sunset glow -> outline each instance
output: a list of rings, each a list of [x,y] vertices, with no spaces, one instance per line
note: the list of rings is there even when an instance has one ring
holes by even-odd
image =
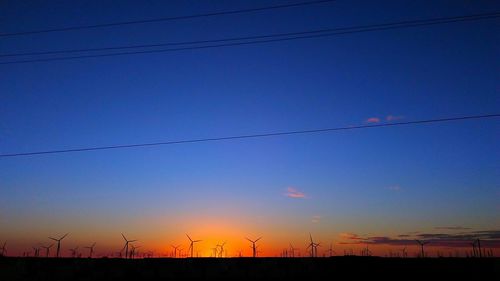
[[[74,256],[70,250],[78,247],[76,257],[88,258],[90,246],[96,242],[94,257],[125,257],[123,233],[135,248],[134,257],[189,258],[190,236],[194,241],[194,257],[252,257],[251,241],[258,238],[257,257],[290,257],[291,246],[295,257],[309,257],[316,246],[318,257],[343,256],[419,257],[456,256],[464,257],[484,255],[500,256],[500,114],[499,91],[500,1],[419,1],[324,1],[297,4],[300,0],[246,1],[74,1],[0,1],[0,246],[6,243],[5,257],[34,257],[36,249],[56,243],[54,239],[69,233],[61,242],[61,257]],[[55,245],[48,256],[55,257]]]

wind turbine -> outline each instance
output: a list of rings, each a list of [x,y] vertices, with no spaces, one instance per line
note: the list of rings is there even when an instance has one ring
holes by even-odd
[[[406,247],[405,246],[402,250],[401,248],[402,253],[402,257],[405,258],[407,257]]]
[[[297,250],[297,248],[294,248],[292,244],[290,243],[289,242],[290,250],[291,255],[289,256],[294,257],[295,255],[295,250]]]
[[[136,249],[140,248],[142,246],[135,246],[131,244],[131,248],[130,257],[131,258],[133,259],[136,254]]]
[[[177,255],[177,251],[180,246],[181,245],[173,246],[175,245],[171,245],[172,248],[174,248],[174,259]]]
[[[333,246],[331,242],[329,249],[327,251],[329,252],[329,256],[332,257],[334,252],[336,251],[333,250]]]
[[[129,253],[128,251],[129,243],[137,241],[138,240],[127,240],[127,239],[124,235],[123,233],[121,234],[124,240],[125,240],[125,244],[123,248],[122,247],[122,252],[124,248],[125,250],[125,258],[128,258],[128,253]]]
[[[203,241],[201,240],[192,240],[190,236],[186,234],[186,235],[190,241],[189,252],[190,250],[191,258],[193,258],[194,244],[195,243]]]
[[[1,246],[3,247],[0,247],[0,256],[5,256],[5,254],[7,251],[6,246],[6,242],[3,242],[5,243]]]
[[[34,251],[34,257],[39,257],[39,253],[40,249],[39,247],[32,247]]]
[[[78,246],[74,248],[69,250],[70,251],[73,258],[76,258],[78,254],[77,250],[78,250],[79,247]]]
[[[307,249],[311,248],[311,257],[313,257],[317,256],[317,247],[320,246],[320,243],[314,243],[311,233],[310,235],[310,243],[307,248]]]
[[[94,252],[94,248],[96,244],[95,241],[91,246],[83,247],[89,249],[89,258],[92,258],[93,252]]]
[[[479,253],[479,257],[481,258],[482,257],[482,253],[480,239],[478,239],[480,238],[476,239],[477,244]]]
[[[224,245],[225,245],[227,241],[224,241],[221,245],[217,245],[220,247],[219,257],[221,257],[222,259],[224,250]]]
[[[251,247],[253,251],[253,256],[255,259],[257,252],[256,242],[257,242],[263,237],[259,237],[259,238],[255,240],[252,240],[248,238],[245,238],[252,243],[252,246]]]
[[[50,248],[54,245],[52,244],[48,246],[40,246],[46,250],[46,256],[48,259],[49,255]]]
[[[60,250],[60,244],[63,239],[69,234],[67,232],[65,235],[58,239],[50,237],[48,238],[55,241],[57,242],[57,244],[56,257],[59,258]]]
[[[421,247],[421,256],[422,258],[425,257],[424,246],[425,245],[429,243],[431,242],[428,242],[419,240],[415,240]]]

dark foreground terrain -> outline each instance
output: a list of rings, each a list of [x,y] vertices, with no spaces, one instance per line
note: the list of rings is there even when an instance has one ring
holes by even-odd
[[[378,280],[397,280],[441,278],[451,280],[456,278],[474,280],[500,280],[500,258],[494,258],[429,258],[425,259],[409,258],[404,259],[394,258],[362,257],[334,257],[332,258],[230,258],[222,259],[204,258],[186,259],[163,259],[159,258],[127,260],[123,259],[75,259],[65,258],[61,259],[49,258],[0,258],[0,280],[125,280],[161,280],[198,279],[211,279],[240,280],[272,278],[274,280],[281,280],[285,278],[309,280],[314,279],[331,280],[347,278],[351,280],[358,280],[362,278],[370,278]]]

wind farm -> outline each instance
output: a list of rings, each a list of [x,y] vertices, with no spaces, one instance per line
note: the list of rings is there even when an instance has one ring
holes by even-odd
[[[75,1],[0,1],[0,280],[211,280],[444,279],[487,280],[500,278],[500,114],[499,91],[500,1],[482,0],[253,0],[163,0]]]

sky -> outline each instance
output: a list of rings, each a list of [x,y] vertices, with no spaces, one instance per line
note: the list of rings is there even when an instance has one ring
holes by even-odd
[[[63,243],[62,255],[69,255],[69,248],[97,243],[96,254],[109,255],[123,248],[122,232],[144,250],[167,256],[173,244],[188,248],[187,234],[202,241],[195,248],[199,256],[209,256],[215,244],[226,241],[227,256],[251,255],[250,243],[244,237],[259,240],[259,256],[276,256],[291,243],[305,256],[310,233],[316,242],[321,242],[320,255],[332,244],[336,254],[369,246],[373,253],[381,256],[408,246],[409,256],[419,251],[413,239],[429,240],[429,255],[469,250],[469,239],[482,238],[485,246],[500,254],[500,124],[498,118],[250,139],[71,153],[0,158],[0,242],[7,241],[8,255],[20,255],[35,246],[51,244],[47,237],[70,233]],[[0,64],[0,154],[153,142],[408,121],[448,117],[499,113],[500,25],[498,19],[483,20],[262,44],[160,53],[19,64]],[[0,37],[0,54],[217,39],[495,12],[500,10],[499,1],[340,0],[328,3],[232,15],[94,29]],[[73,26],[177,16],[278,5],[296,1],[147,1],[0,1],[0,34]]]

